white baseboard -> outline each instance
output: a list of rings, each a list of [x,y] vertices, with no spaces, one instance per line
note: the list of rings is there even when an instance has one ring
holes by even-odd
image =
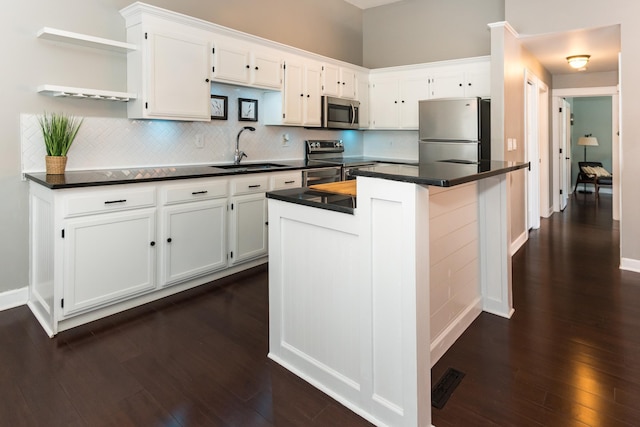
[[[528,231],[525,230],[525,231],[512,242],[510,246],[510,252],[512,256],[525,244],[528,239]]]
[[[440,334],[432,340],[430,348],[431,366],[432,368],[437,362],[481,313],[483,311],[482,306],[482,298],[478,297],[472,304],[468,305],[466,309]]]
[[[640,274],[640,260],[625,258],[621,258],[621,260],[620,269],[623,270],[635,272],[639,272]]]
[[[0,311],[1,311],[27,304],[29,294],[28,287],[18,289],[12,290],[0,293]]]

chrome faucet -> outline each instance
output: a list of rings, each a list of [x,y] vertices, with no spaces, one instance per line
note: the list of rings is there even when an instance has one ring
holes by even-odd
[[[254,127],[246,126],[241,129],[237,135],[235,152],[234,157],[234,164],[239,165],[243,157],[248,157],[244,152],[239,150],[239,143],[240,135],[246,130],[255,131],[256,129]]]

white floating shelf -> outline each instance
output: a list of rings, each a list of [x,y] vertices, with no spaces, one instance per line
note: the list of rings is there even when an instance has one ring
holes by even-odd
[[[46,27],[44,27],[38,31],[37,36],[39,38],[55,41],[59,41],[76,44],[81,46],[104,49],[119,52],[125,53],[129,51],[133,51],[139,49],[136,45],[124,42],[117,41],[73,32]]]
[[[83,99],[91,99],[126,102],[133,99],[136,99],[137,95],[134,93],[119,92],[82,88],[52,85],[42,85],[37,88],[38,93],[56,97],[69,97]]]

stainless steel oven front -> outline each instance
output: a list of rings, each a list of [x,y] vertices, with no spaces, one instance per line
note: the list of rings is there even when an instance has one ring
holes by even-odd
[[[342,166],[337,165],[335,166],[330,166],[307,169],[302,171],[302,186],[307,187],[311,185],[333,182],[337,182],[342,180]]]

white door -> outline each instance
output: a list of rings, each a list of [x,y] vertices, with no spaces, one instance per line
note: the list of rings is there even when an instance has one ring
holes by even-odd
[[[308,63],[305,68],[305,74],[304,85],[305,89],[304,106],[303,125],[308,126],[320,126],[322,113],[321,108],[322,84],[321,65],[314,63]]]
[[[263,87],[269,87],[280,90],[282,86],[282,62],[280,58],[261,51],[254,51],[252,54],[252,63],[251,84]]]
[[[304,70],[302,64],[293,62],[286,62],[284,73],[284,116],[282,122],[286,124],[302,124],[303,119],[304,79]]]
[[[540,229],[539,183],[540,184],[539,174],[540,164],[538,132],[538,92],[536,82],[529,78],[526,82],[525,119],[525,142],[526,146],[525,153],[526,157],[525,161],[530,162],[530,168],[529,173],[525,175],[527,192],[527,229]]]
[[[429,90],[428,79],[422,75],[408,78],[402,80],[400,84],[400,97],[399,101],[400,109],[400,128],[405,129],[418,129],[419,124],[418,113],[418,105],[420,100],[425,100],[429,98]]]
[[[559,123],[561,123],[560,130],[560,151],[559,155],[560,175],[560,210],[564,210],[567,205],[571,184],[571,106],[564,98],[561,102],[560,120]]]

